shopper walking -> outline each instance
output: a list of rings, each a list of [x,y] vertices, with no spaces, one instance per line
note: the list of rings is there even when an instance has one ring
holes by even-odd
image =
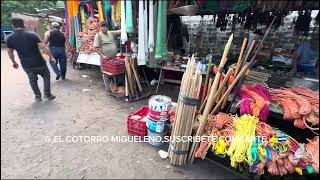
[[[50,73],[48,69],[47,65],[40,52],[39,47],[50,57],[52,62],[56,62],[52,55],[36,34],[32,32],[25,30],[24,21],[20,18],[12,18],[12,24],[14,31],[11,35],[9,35],[6,42],[7,46],[7,50],[9,57],[11,60],[15,69],[18,69],[19,67],[18,63],[15,61],[14,50],[16,50],[20,60],[21,65],[24,70],[28,76],[31,87],[35,95],[35,100],[40,101],[42,100],[40,91],[38,85],[38,75],[42,76],[44,83],[44,94],[46,99],[51,100],[55,98],[55,96],[51,94],[50,83]]]
[[[53,56],[57,61],[56,63],[51,62],[50,64],[56,75],[56,80],[60,80],[60,76],[62,80],[64,80],[66,76],[67,64],[67,59],[65,46],[66,42],[66,39],[65,34],[60,31],[60,27],[59,23],[53,21],[52,26],[53,30],[50,30],[45,33],[45,37],[44,38],[43,43],[47,45],[49,42],[49,49]],[[58,66],[59,63],[60,69]]]

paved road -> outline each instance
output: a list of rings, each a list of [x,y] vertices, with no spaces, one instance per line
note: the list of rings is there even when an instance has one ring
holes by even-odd
[[[164,160],[159,157],[158,149],[146,143],[73,143],[62,142],[53,144],[46,142],[45,137],[61,136],[63,141],[66,136],[106,136],[127,135],[126,122],[126,116],[140,107],[147,104],[147,100],[131,103],[122,102],[105,94],[99,69],[75,70],[69,67],[66,81],[56,81],[52,77],[52,89],[57,98],[53,101],[44,101],[36,104],[25,74],[21,68],[17,70],[13,69],[5,50],[2,47],[1,52],[1,178],[140,178],[223,178],[235,178],[235,176],[206,161],[196,161],[194,165],[183,167],[173,167],[169,165],[168,159]],[[170,87],[170,91],[174,88],[177,92],[179,87]],[[42,81],[40,77],[39,83],[42,90]],[[91,90],[83,93],[83,89]],[[86,74],[88,78],[81,77]]]

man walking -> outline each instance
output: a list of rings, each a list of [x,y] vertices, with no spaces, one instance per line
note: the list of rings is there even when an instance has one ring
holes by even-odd
[[[65,79],[66,73],[67,63],[67,59],[65,49],[65,45],[66,41],[65,34],[60,31],[60,27],[59,23],[53,21],[52,26],[53,30],[50,31],[50,30],[45,33],[45,36],[43,41],[44,45],[49,43],[49,47],[50,51],[55,59],[58,61],[56,62],[50,62],[52,68],[56,74],[56,80],[62,79],[63,80]],[[60,69],[59,70],[58,63],[60,67]]]
[[[44,94],[46,99],[51,100],[55,98],[55,96],[51,94],[50,83],[50,73],[47,67],[46,63],[41,54],[39,48],[43,49],[46,54],[52,57],[51,53],[49,51],[46,47],[40,40],[38,36],[34,33],[24,29],[24,21],[20,18],[12,18],[12,25],[15,32],[9,35],[6,42],[7,46],[7,51],[15,69],[19,69],[19,66],[15,60],[14,50],[16,50],[20,60],[22,67],[28,76],[31,87],[35,95],[35,100],[40,101],[42,100],[40,91],[38,85],[38,75],[42,76],[44,83]],[[51,58],[52,61],[55,61],[55,58]]]

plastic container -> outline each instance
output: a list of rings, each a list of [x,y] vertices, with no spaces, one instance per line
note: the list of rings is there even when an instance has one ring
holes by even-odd
[[[169,119],[168,111],[158,112],[160,111],[155,111],[151,109],[150,108],[148,114],[149,118],[150,118],[155,121],[165,121]]]
[[[149,100],[149,111],[148,115],[152,120],[157,121],[164,121],[169,119],[168,114],[168,112],[171,106],[171,98],[170,98],[166,96],[158,95],[154,95],[156,96],[152,96]]]
[[[128,115],[127,120],[127,124],[128,134],[141,137],[147,136],[147,129],[146,122],[145,120],[148,113],[149,108],[146,106],[144,106],[138,111],[132,114]],[[141,118],[137,120],[137,119],[134,118],[137,117],[140,116]]]
[[[102,70],[112,74],[121,74],[125,73],[125,61],[119,57],[112,57],[114,58],[106,59],[102,59],[101,62],[101,68]]]
[[[154,121],[151,119],[147,117],[146,120],[146,122],[147,128],[155,132],[160,133],[164,132],[167,128],[168,127],[168,123],[167,119],[166,121]]]
[[[162,133],[158,133],[153,131],[149,129],[148,130],[148,143],[154,146],[160,146],[164,144],[164,139],[165,141],[164,137],[168,134],[167,133],[166,131]]]

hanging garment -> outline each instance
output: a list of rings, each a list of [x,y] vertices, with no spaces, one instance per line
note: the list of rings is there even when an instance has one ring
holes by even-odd
[[[73,47],[76,41],[77,36],[78,32],[78,28],[75,27],[78,26],[79,23],[77,21],[79,20],[76,18],[78,14],[79,5],[79,1],[77,0],[73,0],[75,1],[66,1],[65,5],[66,5],[67,12],[69,21],[69,32],[68,30],[69,36],[69,41],[70,47]]]
[[[125,17],[126,21],[126,32],[129,33],[133,33],[133,18],[132,13],[133,15],[132,10],[132,2],[133,1],[130,0],[126,1],[126,19]]]
[[[147,1],[145,0],[144,3],[144,36],[145,34],[144,40],[144,44],[145,50],[144,50],[146,58],[147,61],[148,57],[148,10]]]
[[[81,31],[80,26],[80,14],[79,14],[73,18],[75,18],[75,39],[76,47],[79,47],[80,45],[80,41],[77,39],[79,38],[78,33]]]
[[[86,20],[84,9],[84,6],[80,6],[80,10],[81,20],[81,29],[84,29],[84,27]]]
[[[120,35],[121,42],[122,44],[126,44],[125,43],[128,39],[127,34],[125,30],[126,21],[125,17],[126,19],[125,10],[125,2],[127,1],[121,1],[121,37]]]
[[[164,38],[162,40],[163,52],[162,56],[166,57],[168,55],[167,42],[167,5],[168,1],[164,1],[163,4],[162,11],[163,9],[162,13],[163,21],[163,28]]]
[[[102,3],[101,1],[96,2],[99,4],[97,4],[98,8],[99,20],[100,22],[104,20],[103,12]]]
[[[145,48],[145,38],[144,17],[144,9],[143,7],[144,1],[139,1],[139,5],[138,28],[138,56],[137,54],[138,63],[139,67],[141,65],[146,65]]]
[[[163,1],[158,1],[159,5],[158,4],[158,9],[157,26],[157,36],[156,47],[156,51],[155,58],[157,59],[161,59],[162,57],[162,51],[163,53],[162,44],[162,39],[164,38],[163,34],[162,15]]]
[[[153,20],[154,14],[153,15],[154,11],[153,13],[154,8],[153,4],[153,0],[150,0],[149,9],[149,32],[148,47],[150,52],[153,52],[154,46],[154,18]]]
[[[92,5],[89,3],[86,4],[86,6],[89,13],[90,11],[90,17],[93,17],[94,16],[93,13]]]
[[[78,12],[79,6],[79,2],[78,0],[74,0],[72,1],[66,1],[68,13],[69,16],[76,16]]]
[[[157,37],[157,45],[155,58],[157,59],[161,59],[165,60],[168,54],[167,45],[167,1],[159,1],[158,13]]]
[[[121,1],[117,1],[117,3],[115,5],[114,19],[115,21],[114,23],[117,30],[120,26],[121,22]]]
[[[117,27],[117,25],[115,21],[115,13],[116,9],[115,8],[115,4],[111,5],[111,21],[112,21],[115,28]]]
[[[110,30],[114,30],[114,26],[111,19],[111,8],[110,1],[108,0],[103,0],[103,8],[105,17],[105,21],[106,21],[108,25],[108,29]]]

